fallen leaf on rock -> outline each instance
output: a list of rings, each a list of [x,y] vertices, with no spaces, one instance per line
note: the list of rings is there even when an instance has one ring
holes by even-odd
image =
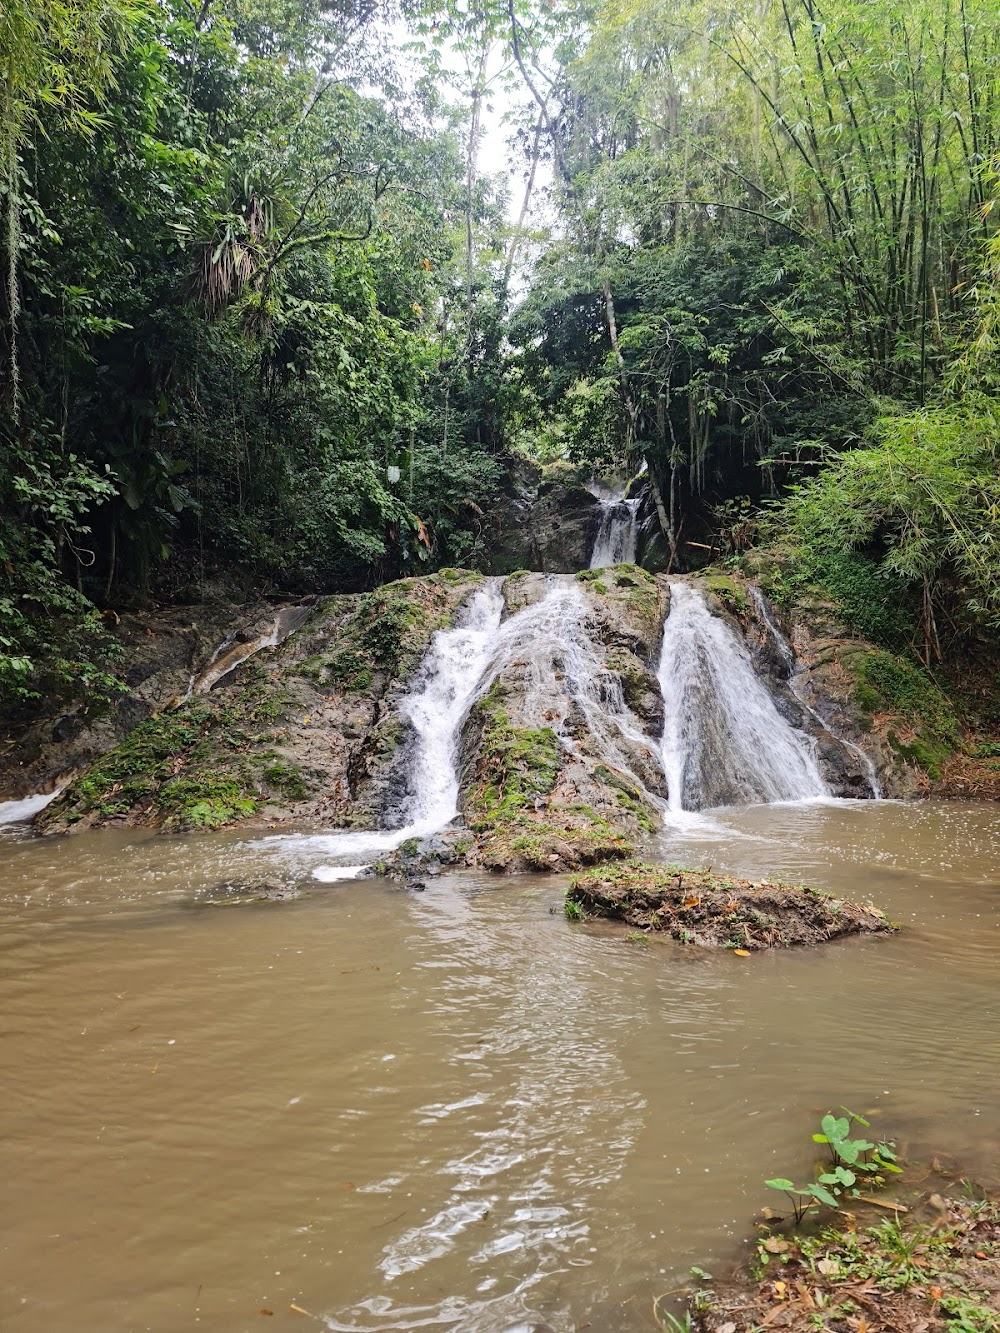
[[[788,1242],[779,1237],[771,1236],[763,1243],[763,1247],[768,1253],[777,1254],[786,1252],[789,1248]]]

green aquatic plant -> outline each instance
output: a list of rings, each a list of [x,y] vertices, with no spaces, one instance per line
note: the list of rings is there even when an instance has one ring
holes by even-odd
[[[783,1176],[765,1180],[765,1186],[784,1192],[791,1201],[796,1225],[800,1224],[807,1212],[820,1204],[835,1208],[843,1194],[857,1198],[860,1193],[858,1186],[862,1179],[869,1187],[883,1184],[886,1174],[899,1173],[894,1146],[890,1141],[873,1142],[862,1137],[850,1138],[855,1125],[870,1129],[870,1122],[863,1117],[842,1107],[846,1114],[839,1117],[830,1112],[822,1117],[820,1132],[812,1134],[812,1142],[829,1147],[831,1160],[829,1169],[820,1172],[815,1180],[800,1186]]]

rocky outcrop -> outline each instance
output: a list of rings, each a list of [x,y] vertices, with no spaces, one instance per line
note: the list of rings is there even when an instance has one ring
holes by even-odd
[[[218,679],[229,666],[268,638],[279,639],[299,625],[312,609],[308,602],[282,608],[261,600],[242,604],[204,603],[121,615],[110,627],[122,647],[125,692],[112,703],[80,704],[8,729],[0,744],[0,799],[18,798],[30,793],[50,791],[115,747],[139,724]]]
[[[485,568],[488,574],[507,574],[521,570],[560,573],[570,573],[588,567],[597,524],[597,498],[587,487],[584,472],[564,465],[543,468],[521,461],[510,470],[505,494],[490,515],[492,541]]]
[[[399,707],[435,630],[446,627],[481,579],[471,572],[447,572],[390,584],[373,593],[324,599],[284,647],[263,647],[206,691],[144,721],[70,785],[36,822],[45,833],[110,824],[180,830],[245,824],[337,828],[379,827],[397,806],[407,777],[408,732]],[[419,849],[405,844],[394,861],[406,871],[435,860],[504,869],[568,869],[636,851],[656,828],[664,781],[657,754],[663,711],[653,667],[668,600],[667,585],[633,566],[569,576],[520,575],[506,581],[506,618],[484,680],[489,683],[463,723],[460,760],[464,825],[445,830]]]
[[[772,948],[819,944],[848,935],[893,933],[894,929],[883,912],[869,904],[857,904],[805,886],[769,881],[754,882],[730,876],[713,876],[711,872],[635,862],[597,867],[573,880],[567,893],[567,916],[579,919],[594,916],[616,919],[643,930],[665,934],[684,944],[729,949],[742,954]]]
[[[173,830],[240,824],[374,826],[398,779],[395,763],[402,730],[397,704],[407,679],[421,659],[433,631],[446,625],[481,577],[465,571],[444,571],[423,579],[403,580],[367,594],[336,596],[318,602],[304,626],[281,647],[263,647],[204,694],[195,694],[177,707],[145,719],[75,781],[36,820],[45,833],[104,824],[143,825]]]
[[[238,825],[340,829],[404,826],[412,808],[415,746],[425,743],[403,706],[435,631],[449,626],[483,580],[476,572],[447,570],[390,584],[370,593],[338,596],[245,619],[194,667],[184,631],[172,631],[173,650],[131,664],[143,711],[126,736],[122,715],[106,740],[116,740],[36,820],[45,833],[108,824],[180,830]],[[656,675],[671,582],[630,564],[574,574],[515,573],[503,581],[504,619],[472,668],[460,654],[448,669],[475,673],[462,687],[477,690],[456,740],[461,815],[453,824],[419,845],[408,840],[388,863],[404,876],[447,863],[503,870],[570,870],[612,858],[633,857],[658,829],[666,793],[661,749],[665,708]],[[880,710],[888,691],[906,685],[905,665],[860,640],[832,636],[817,618],[783,617],[746,577],[725,573],[698,579],[714,612],[737,626],[780,711],[791,724],[814,736],[827,784],[838,795],[908,794],[917,788],[934,732],[914,733],[896,713]],[[432,655],[428,679],[449,685]],[[488,593],[492,615],[499,615],[499,584]],[[942,704],[941,729],[955,721]],[[934,716],[922,694],[922,717]]]
[[[657,746],[662,729],[662,703],[652,668],[669,597],[666,584],[631,565],[554,580],[533,574],[507,580],[506,650],[488,692],[474,705],[463,739],[462,772],[463,809],[469,833],[463,852],[464,862],[497,870],[565,870],[611,857],[632,855],[658,827],[657,799],[666,795]]]

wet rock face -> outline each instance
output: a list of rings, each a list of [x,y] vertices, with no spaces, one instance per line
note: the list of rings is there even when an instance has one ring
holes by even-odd
[[[609,857],[629,855],[653,833],[659,818],[656,801],[665,795],[657,745],[663,714],[652,666],[668,596],[666,584],[629,565],[570,577],[547,578],[533,573],[507,581],[507,619],[501,629],[490,688],[473,707],[461,742],[463,810],[472,841],[464,853],[466,863],[498,870],[563,870]]]
[[[243,604],[199,604],[121,616],[113,630],[125,653],[124,679],[128,692],[114,702],[90,710],[84,706],[33,721],[30,725],[9,730],[0,749],[0,799],[16,798],[39,790],[53,790],[67,775],[85,768],[122,741],[134,727],[184,697],[191,685],[208,666],[219,645],[274,619],[276,611],[270,604],[260,601]]]
[[[405,733],[397,708],[407,680],[423,656],[432,633],[445,625],[480,581],[478,574],[445,571],[423,579],[402,580],[371,593],[327,598],[317,605],[301,628],[280,647],[265,648],[180,707],[146,719],[67,788],[37,822],[44,833],[108,823],[158,827],[170,831],[246,824],[375,827],[391,798],[397,754]]]
[[[573,471],[544,470],[524,464],[511,474],[510,491],[489,515],[493,537],[486,573],[506,574],[521,570],[561,573],[572,573],[588,567],[598,521],[598,501]]]

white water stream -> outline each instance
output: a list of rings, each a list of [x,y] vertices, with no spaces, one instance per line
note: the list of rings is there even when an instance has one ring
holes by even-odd
[[[595,490],[599,500],[598,513],[598,526],[590,561],[590,568],[603,568],[622,563],[635,563],[637,547],[637,522],[640,499],[624,499],[625,488],[613,491]]]
[[[575,577],[550,575],[543,598],[518,611],[503,624],[485,672],[482,693],[503,669],[520,671],[522,692],[518,699],[518,726],[552,727],[569,750],[575,750],[576,720],[584,720],[588,746],[609,764],[629,775],[638,787],[650,794],[636,764],[637,752],[645,751],[654,765],[657,761],[656,746],[637,724],[624,699],[621,677],[607,666],[597,638],[597,630],[590,617],[587,600]]]
[[[861,762],[866,774],[873,799],[882,799],[883,792],[873,760],[862,748],[848,739],[836,733],[816,709],[811,706],[803,697],[800,690],[800,679],[804,669],[796,659],[791,646],[775,622],[766,599],[757,586],[751,584],[749,592],[757,612],[767,628],[785,669],[788,686],[800,704],[821,727],[839,744],[852,752]]]
[[[721,618],[711,613],[702,594],[689,584],[671,582],[671,608],[665,626],[658,676],[666,707],[663,741],[663,761],[671,813],[720,806],[802,800],[828,795],[811,741],[784,719],[754,669],[748,653],[735,631]]]
[[[282,840],[307,851],[320,851],[337,860],[392,850],[410,837],[426,837],[448,825],[458,812],[459,785],[456,758],[462,722],[475,695],[499,628],[503,607],[501,580],[489,579],[471,598],[458,624],[435,633],[409,692],[400,705],[400,715],[412,728],[408,759],[405,794],[397,812],[402,824],[390,830],[363,830]],[[363,865],[325,864],[312,871],[316,878],[327,882],[355,876]]]
[[[501,672],[519,683],[517,725],[552,728],[571,752],[578,746],[577,734],[585,736],[588,751],[629,776],[656,804],[663,804],[648,788],[642,774],[644,756],[652,769],[659,765],[658,750],[627,708],[619,675],[608,669],[596,640],[584,592],[570,576],[550,576],[543,596],[502,622],[503,601],[500,580],[491,580],[472,597],[460,625],[436,634],[399,713],[412,727],[406,761],[405,791],[395,813],[399,828],[274,838],[307,853],[323,852],[332,860],[312,870],[315,877],[325,882],[354,877],[364,867],[353,860],[392,850],[409,838],[430,836],[447,826],[457,814],[459,795],[458,750],[463,723],[473,702],[485,694]]]
[[[0,826],[28,821],[37,813],[53,801],[59,793],[59,788],[49,793],[37,794],[28,797],[12,800],[0,801]]]

